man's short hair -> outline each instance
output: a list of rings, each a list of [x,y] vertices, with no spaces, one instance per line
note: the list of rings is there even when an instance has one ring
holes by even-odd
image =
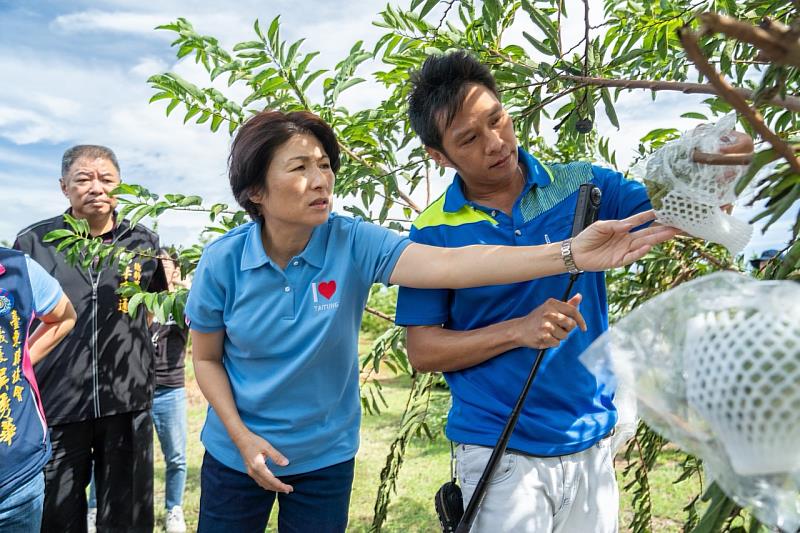
[[[120,168],[116,155],[110,148],[99,145],[76,145],[66,150],[63,155],[61,173],[63,178],[67,175],[72,166],[78,159],[83,158],[97,159],[100,158],[105,159],[112,163],[119,174]]]
[[[433,55],[428,57],[420,70],[412,73],[410,78],[412,89],[409,98],[409,118],[411,126],[421,139],[425,146],[444,152],[442,141],[443,131],[449,127],[462,106],[469,84],[483,85],[499,98],[495,80],[488,68],[463,49],[443,55]]]

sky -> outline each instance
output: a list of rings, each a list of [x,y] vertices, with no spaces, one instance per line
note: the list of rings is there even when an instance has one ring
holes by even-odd
[[[357,39],[363,39],[368,50],[384,31],[372,24],[384,3],[373,0],[269,0],[229,0],[162,0],[156,3],[126,0],[67,1],[0,0],[0,198],[4,204],[0,217],[0,241],[12,241],[17,232],[28,225],[62,212],[68,205],[58,186],[62,151],[75,144],[104,144],[114,149],[121,164],[123,181],[141,184],[158,194],[174,192],[198,194],[208,201],[233,204],[224,170],[231,136],[224,131],[210,132],[207,125],[183,125],[180,107],[170,118],[164,115],[165,101],[147,104],[154,91],[145,82],[153,74],[172,71],[198,84],[208,83],[204,71],[189,58],[175,60],[175,50],[170,47],[171,32],[153,30],[155,26],[186,16],[198,32],[215,36],[227,49],[237,42],[252,39],[252,22],[258,17],[264,26],[280,14],[282,36],[289,41],[306,38],[303,51],[320,50],[311,67],[332,68]],[[691,109],[699,110],[702,97],[660,92],[654,103],[646,90],[622,94],[617,110],[622,128],[619,132],[602,116],[596,126],[604,136],[609,136],[620,166],[631,162],[639,138],[655,127],[674,127],[685,131],[698,123],[679,115]],[[207,216],[183,213],[161,216],[158,228],[163,243],[188,245],[195,242]],[[784,219],[763,236],[758,227],[745,255],[783,246],[788,238],[789,218]],[[351,109],[366,108],[379,102],[384,89],[366,82],[345,92],[340,102]],[[582,19],[567,20],[565,48],[582,36]],[[524,45],[522,31],[537,31],[521,20],[505,36],[506,41]],[[433,182],[434,193],[442,191],[453,176],[449,173]],[[748,219],[754,211],[737,207],[733,214]],[[568,0],[568,12],[581,13],[577,0]],[[598,8],[592,12],[592,24],[603,20]],[[365,64],[358,73],[368,78],[371,65]],[[544,122],[544,133],[552,129]],[[341,199],[334,204],[341,211]]]

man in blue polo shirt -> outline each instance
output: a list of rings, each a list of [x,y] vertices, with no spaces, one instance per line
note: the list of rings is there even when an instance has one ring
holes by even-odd
[[[468,502],[530,370],[538,348],[549,347],[513,435],[481,507],[473,531],[564,532],[611,532],[617,529],[618,495],[608,437],[616,422],[612,390],[603,389],[577,358],[607,327],[608,319],[604,273],[585,273],[577,280],[570,303],[558,303],[569,281],[567,274],[522,283],[456,290],[420,290],[400,288],[396,323],[408,326],[408,357],[418,370],[443,371],[453,394],[446,436],[457,443],[457,460],[464,501]],[[474,244],[535,245],[569,238],[580,184],[591,182],[603,191],[599,219],[620,219],[651,208],[644,187],[616,172],[580,162],[546,166],[518,146],[511,119],[500,103],[494,79],[486,67],[464,52],[431,57],[414,76],[409,103],[410,122],[435,162],[458,172],[445,194],[428,207],[412,225],[411,240],[430,245],[455,247]],[[576,324],[585,321],[585,331],[572,331]],[[569,306],[580,306],[580,315],[568,312]]]

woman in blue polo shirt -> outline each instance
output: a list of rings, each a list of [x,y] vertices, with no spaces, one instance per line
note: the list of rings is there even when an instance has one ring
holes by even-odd
[[[46,356],[74,327],[76,316],[74,309],[57,282],[40,266],[21,252],[0,247],[0,531],[10,531],[22,533],[36,533],[40,532],[44,493],[44,481],[43,468],[51,453],[47,429],[32,366]],[[41,321],[41,325],[29,335],[29,327],[34,317]]]
[[[639,259],[653,245],[673,237],[672,228],[655,227],[630,233],[631,229],[654,218],[653,214],[595,224],[562,250],[560,242],[537,247],[475,246],[449,249],[423,246],[377,225],[330,213],[334,176],[340,165],[338,143],[331,128],[312,113],[263,112],[249,119],[238,131],[230,152],[229,174],[233,195],[253,219],[207,246],[197,268],[186,309],[192,335],[195,376],[210,405],[201,437],[207,451],[202,465],[199,531],[264,531],[276,495],[279,502],[279,531],[339,532],[345,530],[360,420],[357,337],[364,307],[373,282],[424,288],[458,288],[517,282],[565,272],[571,258],[582,270],[603,270]],[[442,219],[443,224],[483,219],[484,214],[467,208]],[[566,332],[582,321],[576,309],[565,304],[560,319]]]

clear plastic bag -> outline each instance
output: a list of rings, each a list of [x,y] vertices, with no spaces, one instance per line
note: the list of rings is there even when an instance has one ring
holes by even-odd
[[[734,130],[737,118],[731,113],[714,124],[703,124],[657,150],[633,170],[634,175],[643,181],[660,222],[679,228],[691,235],[721,244],[735,256],[748,244],[753,228],[747,223],[725,213],[720,207],[734,202],[736,198],[735,189],[736,180],[747,170],[744,166],[721,166],[696,163],[693,159],[695,150],[707,153],[719,153],[721,148],[732,139],[727,135]]]
[[[629,388],[637,399],[639,416],[654,429],[690,453],[702,459],[709,473],[724,491],[740,505],[750,507],[761,522],[794,533],[800,526],[800,284],[789,281],[758,281],[732,272],[712,274],[682,285],[648,301],[615,324],[580,357],[602,384]]]

